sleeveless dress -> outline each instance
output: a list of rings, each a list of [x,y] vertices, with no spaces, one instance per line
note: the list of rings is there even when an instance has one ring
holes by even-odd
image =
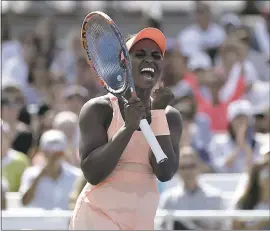
[[[157,182],[151,166],[149,162],[149,153],[150,148],[141,131],[135,131],[122,155],[116,167],[110,175],[103,181],[97,185],[86,184],[79,197],[76,203],[73,216],[70,223],[70,230],[149,230],[154,230],[154,220],[159,200],[159,193],[157,187]],[[110,94],[109,95],[113,111],[113,117],[108,130],[108,139],[111,139],[118,130],[123,126],[124,122],[119,107],[117,98]],[[153,110],[151,127],[155,135],[170,135],[167,121],[161,121],[164,117],[165,110]]]

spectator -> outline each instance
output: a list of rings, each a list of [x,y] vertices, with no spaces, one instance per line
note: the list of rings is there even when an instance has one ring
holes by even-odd
[[[221,132],[225,131],[227,123],[226,118],[226,114],[227,106],[230,101],[222,99],[222,95],[221,93],[224,89],[225,77],[220,77],[220,73],[213,71],[210,58],[206,53],[200,52],[201,53],[196,53],[189,58],[188,67],[190,71],[192,71],[195,77],[190,76],[186,81],[192,86],[196,99],[198,106],[198,112],[206,114],[209,118],[211,122],[211,129],[214,133]],[[229,99],[231,100],[235,98]]]
[[[29,67],[28,84],[28,86],[24,88],[24,93],[26,98],[26,102],[28,105],[31,104],[40,104],[45,101],[51,102],[52,101],[51,96],[51,90],[50,86],[51,80],[51,76],[48,69],[47,57],[40,55],[38,55]]]
[[[268,134],[270,133],[270,126],[269,128],[270,122],[270,89],[269,84],[265,84],[265,82],[259,81],[252,86],[249,96],[248,100],[252,103],[254,115],[255,117],[255,131],[259,133]]]
[[[245,54],[246,50],[244,44],[238,40],[234,38],[230,38],[224,42],[220,50],[220,62],[217,63],[217,68],[223,72],[226,79],[226,82],[220,94],[222,101],[231,101],[241,98],[239,97],[244,97],[246,93],[248,93],[251,88],[253,83],[258,80],[257,72],[254,66],[250,61],[245,59]]]
[[[186,83],[182,83],[181,88],[179,88],[179,92],[178,97],[174,100],[172,104],[175,108],[179,110],[182,116],[183,122],[183,132],[180,143],[181,146],[191,146],[198,153],[200,158],[203,162],[205,166],[203,172],[211,172],[210,165],[209,167],[210,162],[208,150],[208,146],[212,138],[211,127],[211,123],[208,116],[207,116],[202,113],[197,113],[197,103],[193,92],[191,87]]]
[[[22,109],[24,105],[24,96],[22,92],[22,87],[13,80],[9,79],[5,79],[2,83],[2,95],[1,99],[2,111],[2,118],[10,127],[12,132],[14,132],[13,136],[14,135],[16,134],[17,130],[16,128],[18,124],[18,120],[19,114]]]
[[[270,164],[269,160],[270,152],[269,148],[264,154],[266,157],[263,162],[254,164],[249,174],[248,178],[248,182],[245,188],[242,189],[243,193],[237,201],[234,209],[245,210],[270,210],[270,175],[269,177],[270,169]],[[241,221],[234,219],[232,225],[234,230],[270,230],[270,219],[264,219],[253,221]]]
[[[247,71],[248,72],[243,74],[248,75],[251,73],[247,73],[250,71],[248,66],[252,64],[256,72],[256,73],[253,74],[258,76],[253,76],[253,78],[257,78],[263,81],[270,81],[270,66],[269,61],[268,63],[270,56],[267,60],[267,58],[264,54],[257,51],[253,48],[252,49],[251,38],[252,38],[251,29],[246,26],[242,26],[242,27],[237,28],[234,33],[233,32],[231,36],[235,36],[243,45],[243,55],[242,60],[244,61],[244,65],[245,71]],[[251,64],[247,64],[250,62]]]
[[[75,206],[77,200],[79,196],[87,182],[84,176],[82,175],[79,177],[78,177],[75,183],[72,191],[70,195],[69,208],[71,210],[73,210]]]
[[[33,135],[30,127],[28,123],[31,118],[22,118],[30,115],[22,115],[25,113],[24,102],[24,97],[22,91],[22,87],[13,80],[9,79],[5,79],[2,83],[2,96],[1,100],[2,112],[2,118],[9,126],[11,131],[12,137],[12,148],[27,155],[32,143]],[[23,122],[19,121],[20,118]]]
[[[65,110],[65,107],[63,97],[62,97],[68,85],[66,78],[62,75],[51,75],[51,97],[51,101],[47,103],[49,103],[53,111],[58,112]]]
[[[21,35],[20,39],[20,43],[22,48],[22,53],[23,54],[14,56],[7,61],[3,67],[2,73],[4,81],[7,78],[11,79],[10,78],[14,80],[23,87],[27,86],[28,84],[29,67],[39,52],[40,48],[40,42],[38,38],[33,31],[26,31]]]
[[[96,82],[97,78],[94,73],[95,72],[92,72],[85,58],[85,56],[79,56],[76,60],[75,65],[76,71],[76,84],[83,86],[88,90],[89,97],[91,98],[96,97],[100,95],[105,94],[105,90]]]
[[[174,93],[175,97],[177,97],[178,91],[178,86],[183,82],[182,80],[188,79],[190,76],[190,72],[188,72],[187,65],[187,57],[179,49],[176,45],[176,41],[172,40],[168,40],[167,50],[166,51],[164,59],[164,66],[166,75],[163,76],[163,81],[165,86],[170,88],[173,93]]]
[[[49,130],[42,135],[40,142],[40,149],[43,153],[45,158],[45,162],[43,166],[37,165],[29,168],[24,172],[20,189],[20,191],[23,195],[22,200],[23,205],[27,207],[49,209],[59,208],[64,210],[68,208],[68,196],[71,191],[76,178],[80,175],[80,170],[66,163],[63,159],[63,157],[67,148],[67,141],[65,135],[61,131],[55,130]]]
[[[197,154],[192,148],[188,147],[183,147],[180,152],[179,169],[179,173],[183,182],[183,186],[179,185],[165,192],[161,196],[160,205],[159,209],[172,210],[218,210],[223,209],[223,200],[220,195],[220,192],[210,186],[201,184],[198,179],[200,172],[199,160]],[[182,220],[178,222],[174,220],[174,229],[206,229],[208,230],[213,229],[220,230],[222,226],[220,222],[216,222],[212,220],[208,219],[209,220],[196,220],[186,221]],[[166,222],[165,222],[163,221],[161,226],[164,231]]]
[[[219,47],[223,42],[226,37],[226,34],[222,27],[213,22],[210,7],[205,3],[200,1],[195,3],[196,4],[195,11],[196,24],[194,24],[188,27],[181,32],[180,32],[178,36],[180,44],[184,44],[180,41],[185,41],[191,45],[189,46],[195,46],[196,49],[190,47],[191,51],[198,52],[203,51],[208,53],[213,60]],[[191,41],[195,41],[195,44],[192,44]],[[185,40],[185,37],[190,38]],[[189,54],[193,54],[190,51]]]
[[[68,84],[71,84],[76,82],[77,73],[76,66],[76,61],[79,56],[82,55],[82,51],[80,37],[80,28],[78,27],[74,27],[76,28],[71,28],[69,33],[67,37],[67,47],[60,52],[55,58],[52,63],[50,69],[54,75],[59,76],[64,76],[65,80]]]
[[[74,85],[66,88],[64,92],[64,99],[67,111],[70,111],[78,115],[79,116],[82,106],[89,100],[89,96],[88,91],[87,89],[79,85]]]
[[[67,139],[67,149],[65,153],[65,160],[70,164],[75,166],[79,166],[79,162],[78,145],[78,138],[77,136],[79,135],[78,128],[78,117],[75,113],[68,111],[65,111],[58,113],[55,117],[53,121],[53,129],[56,129],[62,131],[65,135]]]
[[[48,17],[42,17],[37,23],[35,31],[37,35],[40,40],[40,49],[43,56],[46,57],[46,63],[50,66],[52,62],[59,52],[60,50],[57,46],[56,30],[55,23],[55,18],[52,16]]]
[[[13,192],[17,192],[19,189],[21,182],[21,178],[24,171],[27,167],[29,165],[29,161],[28,159],[24,154],[17,151],[11,148],[12,134],[9,126],[5,122],[1,120],[1,126],[2,142],[1,148],[2,170],[2,177],[4,177],[7,181],[8,187],[8,191]]]
[[[254,122],[252,114],[252,109],[251,105],[248,101],[244,100],[238,100],[230,104],[228,108],[227,117],[229,122],[228,129],[228,134],[221,134],[214,137],[210,145],[210,152],[211,160],[216,171],[224,173],[240,173],[244,172],[249,169],[253,162],[257,160],[259,156],[259,150],[261,145],[254,133]]]

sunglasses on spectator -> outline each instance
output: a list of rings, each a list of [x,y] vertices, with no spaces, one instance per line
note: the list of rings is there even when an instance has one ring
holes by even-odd
[[[179,167],[181,170],[185,170],[192,169],[196,168],[198,166],[194,163],[190,164],[185,164],[179,165]]]

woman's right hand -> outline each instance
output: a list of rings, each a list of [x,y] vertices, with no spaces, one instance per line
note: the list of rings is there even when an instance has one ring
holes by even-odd
[[[143,104],[140,99],[136,97],[131,97],[125,105],[125,127],[126,127],[135,131],[136,130],[139,128],[140,121],[144,118],[146,117],[145,108]]]

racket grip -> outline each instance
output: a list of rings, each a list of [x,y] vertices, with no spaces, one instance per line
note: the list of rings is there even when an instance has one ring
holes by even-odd
[[[151,148],[153,153],[155,156],[157,163],[159,164],[163,162],[167,159],[168,159],[167,157],[160,146],[149,124],[147,120],[145,119],[144,119],[140,121],[140,128],[144,135],[148,143]]]

